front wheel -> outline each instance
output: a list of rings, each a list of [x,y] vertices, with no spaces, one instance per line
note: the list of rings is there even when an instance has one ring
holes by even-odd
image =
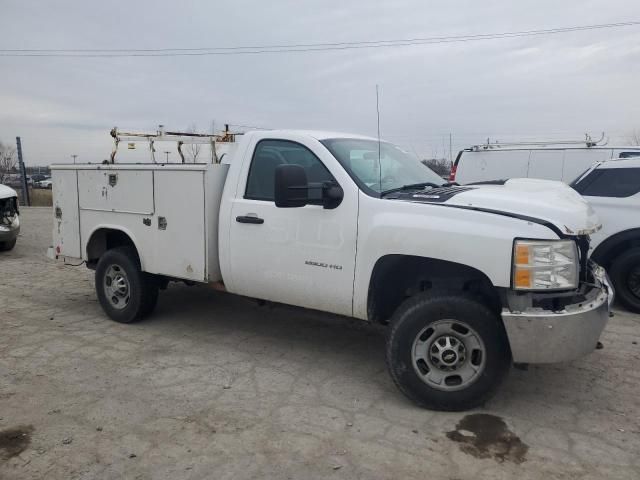
[[[632,312],[640,313],[640,247],[635,247],[628,250],[616,258],[613,262],[610,269],[611,279],[616,292],[616,296],[623,305]]]
[[[422,407],[436,410],[457,411],[473,408],[483,404],[493,395],[508,371],[511,361],[510,351],[505,331],[498,317],[482,303],[462,295],[446,294],[442,295],[420,294],[405,301],[398,309],[393,319],[387,342],[386,360],[391,375],[398,388],[409,398]]]
[[[95,277],[95,285],[98,298],[103,309],[110,318],[121,323],[130,323],[140,319],[152,312],[157,302],[158,294],[158,285],[153,276],[141,271],[138,257],[134,249],[130,247],[119,247],[107,251],[101,256],[96,268]]]

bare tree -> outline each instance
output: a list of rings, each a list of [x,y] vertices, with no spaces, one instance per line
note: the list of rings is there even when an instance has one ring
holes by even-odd
[[[445,177],[449,175],[451,168],[451,162],[444,158],[437,159],[436,157],[432,159],[428,159],[422,160],[422,163],[430,168],[441,177]]]
[[[640,145],[640,130],[638,129],[634,129],[634,130],[630,132],[627,136],[627,143],[630,145],[636,146]]]
[[[200,153],[202,148],[202,144],[187,144],[184,154],[185,153],[187,157],[192,163],[196,163],[196,161]],[[197,133],[197,129],[196,124],[192,124],[187,130],[188,133]]]
[[[15,169],[17,161],[16,149],[12,146],[0,142],[0,185],[6,182],[9,176]]]

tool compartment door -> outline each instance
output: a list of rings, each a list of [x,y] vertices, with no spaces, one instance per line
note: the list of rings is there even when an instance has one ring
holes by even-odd
[[[109,168],[107,169],[86,169],[78,170],[78,180],[80,208],[84,210],[93,210],[150,215],[154,213],[153,170],[117,169]]]
[[[66,256],[76,258],[81,258],[79,214],[78,206],[77,173],[75,170],[64,170],[52,170],[52,190],[54,199],[53,206],[54,225],[53,230],[53,247],[57,255]]]
[[[172,171],[154,171],[156,213],[152,227],[156,231],[154,246],[155,252],[154,256],[160,273],[178,278],[202,282],[207,280],[206,264],[204,172],[203,170]]]

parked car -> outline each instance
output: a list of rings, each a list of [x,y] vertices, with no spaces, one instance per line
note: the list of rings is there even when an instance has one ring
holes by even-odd
[[[523,146],[504,144],[477,145],[460,151],[452,167],[449,180],[462,184],[512,178],[536,178],[562,181],[569,184],[594,163],[618,158],[622,159],[640,156],[640,146],[629,147],[591,146],[581,146],[548,143],[538,146]]]
[[[591,235],[592,258],[608,270],[619,300],[629,310],[640,313],[640,157],[635,158],[598,162],[572,183],[573,188],[587,199],[603,222],[603,229]]]
[[[52,166],[54,215],[53,242],[48,257],[83,261],[95,271],[95,291],[105,314],[116,321],[129,324],[152,313],[160,290],[173,280],[208,283],[230,293],[389,324],[385,357],[391,376],[401,392],[421,406],[447,411],[477,407],[493,395],[512,363],[551,363],[576,359],[593,351],[607,322],[613,294],[603,269],[588,259],[588,235],[600,228],[599,220],[588,203],[566,184],[532,179],[509,180],[502,185],[450,186],[424,165],[395,146],[377,139],[346,134],[281,130],[245,133],[237,144],[228,142],[213,145],[227,149],[227,154],[214,153],[212,163],[186,164],[69,164]]]
[[[49,177],[35,183],[35,186],[39,188],[50,189],[52,188],[52,183],[53,183],[50,177]]]
[[[17,192],[8,186],[0,184],[0,251],[7,251],[13,249],[16,243],[18,235],[20,231],[20,227]]]
[[[31,177],[31,178],[34,183],[34,184],[43,180],[51,178],[49,176],[42,174],[33,174]]]
[[[7,186],[13,187],[22,188],[22,176],[19,174],[10,174],[6,176],[4,181]],[[33,181],[31,177],[27,175],[26,180],[28,186],[33,186]]]

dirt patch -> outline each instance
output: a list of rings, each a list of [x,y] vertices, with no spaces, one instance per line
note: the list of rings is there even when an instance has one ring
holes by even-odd
[[[499,462],[509,461],[518,464],[524,462],[529,447],[520,440],[518,436],[509,430],[502,418],[488,414],[472,414],[464,417],[456,426],[456,430],[447,432],[447,437],[453,441],[459,443],[462,451],[477,458],[493,458]]]
[[[0,461],[5,461],[23,452],[31,443],[31,435],[34,429],[30,424],[26,426],[22,425],[6,430],[0,431]]]

